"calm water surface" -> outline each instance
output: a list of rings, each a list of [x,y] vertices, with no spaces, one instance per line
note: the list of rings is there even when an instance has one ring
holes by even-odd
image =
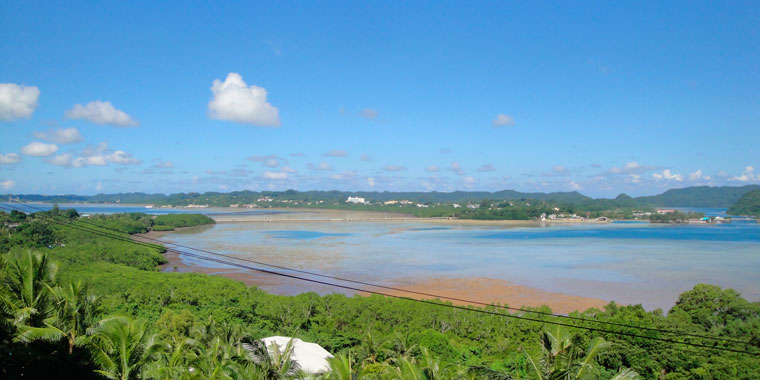
[[[760,300],[760,224],[741,222],[719,225],[651,225],[647,223],[612,223],[608,224],[510,228],[479,226],[456,226],[451,228],[412,222],[327,222],[321,223],[273,222],[218,224],[197,232],[173,233],[165,238],[176,243],[254,259],[264,262],[334,275],[387,284],[417,278],[477,276],[501,279],[546,290],[618,301],[622,303],[640,303],[649,309],[657,308],[670,309],[679,294],[699,283],[711,283],[734,288],[751,300]],[[304,289],[279,289],[275,287],[267,290],[284,293],[296,293]]]

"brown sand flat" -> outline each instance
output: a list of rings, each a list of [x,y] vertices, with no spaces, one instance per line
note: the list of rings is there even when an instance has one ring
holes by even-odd
[[[477,303],[491,304],[496,303],[513,307],[536,307],[544,305],[549,306],[553,312],[565,314],[575,311],[583,311],[593,307],[601,308],[609,302],[605,300],[545,291],[540,289],[513,284],[505,280],[479,277],[454,278],[450,277],[440,277],[427,279],[397,279],[392,287],[423,293],[441,295],[441,300],[461,305],[483,306]],[[357,293],[336,288],[239,268],[213,268],[200,265],[186,264],[176,252],[167,251],[164,255],[168,262],[160,268],[165,272],[190,272],[221,276],[240,281],[250,286],[255,286],[277,294],[296,294],[309,291],[315,291],[322,294],[337,292],[348,294]],[[161,240],[168,232],[152,232],[132,236],[133,240],[156,243],[146,238]],[[384,293],[399,296],[421,299],[429,299],[433,297],[385,289],[372,289]],[[447,299],[443,296],[464,300],[476,301],[476,303]],[[462,222],[460,219],[449,222]],[[347,282],[345,285],[356,286]],[[321,278],[314,278],[318,280],[326,280]],[[416,221],[429,220],[417,219]],[[191,227],[187,230],[199,227]]]
[[[544,305],[548,306],[556,313],[566,314],[575,311],[584,311],[593,307],[602,309],[609,301],[600,299],[550,292],[535,288],[513,284],[505,280],[479,277],[452,278],[446,277],[418,281],[400,281],[393,286],[401,289],[430,294],[443,295],[454,298],[488,304],[497,303],[519,308],[525,306],[536,307]],[[432,298],[400,291],[384,290],[383,291],[394,295],[420,299]],[[443,301],[449,301],[454,304],[479,306],[483,305],[442,298]]]

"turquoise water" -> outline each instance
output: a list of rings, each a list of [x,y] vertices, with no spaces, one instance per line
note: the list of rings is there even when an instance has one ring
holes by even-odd
[[[621,223],[509,228],[485,226],[458,226],[446,227],[416,222],[274,222],[217,224],[200,232],[167,235],[166,239],[180,244],[253,259],[263,262],[326,274],[392,285],[402,280],[470,276],[496,278],[549,291],[614,300],[623,303],[641,303],[648,309],[671,307],[679,294],[699,283],[711,283],[736,289],[750,300],[760,300],[760,226],[756,223],[735,223],[720,225],[652,225],[645,223]],[[271,291],[290,294],[312,289],[306,285],[288,288],[264,287]]]

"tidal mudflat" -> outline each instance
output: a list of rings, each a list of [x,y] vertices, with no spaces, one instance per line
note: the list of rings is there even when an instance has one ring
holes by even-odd
[[[721,225],[653,225],[645,223],[617,223],[586,225],[539,226],[535,224],[432,222],[419,219],[383,219],[377,215],[310,211],[302,214],[296,213],[252,217],[243,221],[185,230],[165,235],[163,240],[267,263],[341,277],[486,302],[508,303],[513,306],[546,304],[561,312],[601,305],[610,300],[626,304],[641,304],[648,309],[672,307],[679,294],[700,282],[735,288],[750,300],[760,300],[760,226],[756,223],[736,223]],[[292,294],[308,291],[327,293],[338,290],[209,264],[201,260],[175,257],[169,266],[184,270],[197,270],[233,277],[275,293]]]

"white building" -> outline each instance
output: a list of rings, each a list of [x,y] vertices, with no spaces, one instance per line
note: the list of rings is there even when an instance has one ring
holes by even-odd
[[[347,203],[362,204],[366,203],[365,199],[361,197],[353,197],[349,196],[346,201]]]

